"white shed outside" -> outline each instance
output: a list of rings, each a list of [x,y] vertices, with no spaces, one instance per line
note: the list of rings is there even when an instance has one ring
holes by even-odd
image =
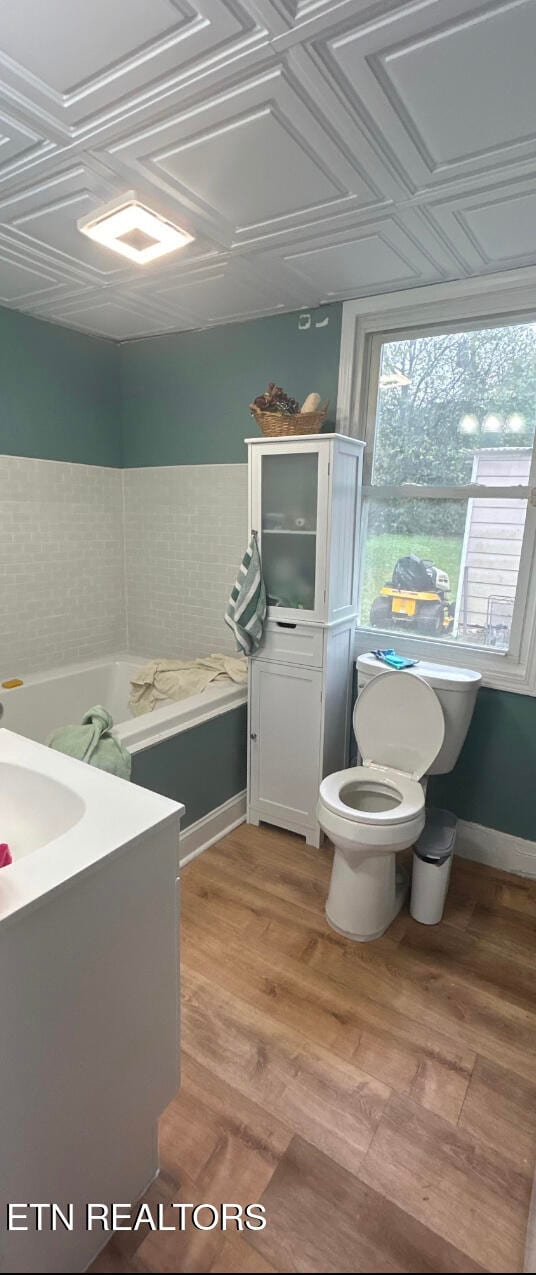
[[[508,647],[526,513],[526,500],[490,499],[469,500],[461,555],[459,583],[453,633],[467,640],[484,640],[486,644]],[[528,483],[532,451],[529,447],[496,447],[481,449],[475,453],[471,481],[485,486],[508,486]]]

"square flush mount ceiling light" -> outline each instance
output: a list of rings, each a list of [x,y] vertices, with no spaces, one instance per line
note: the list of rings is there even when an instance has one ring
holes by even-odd
[[[193,236],[151,210],[138,201],[134,192],[128,192],[125,196],[77,221],[79,232],[139,264],[146,264],[161,256],[177,250],[193,241]]]

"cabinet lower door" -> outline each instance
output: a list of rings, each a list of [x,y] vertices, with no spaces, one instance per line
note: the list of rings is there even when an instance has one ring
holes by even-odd
[[[253,659],[251,673],[250,730],[250,807],[257,817],[283,826],[313,828],[316,822],[315,815],[320,777],[321,707],[322,673],[317,670],[296,667]]]

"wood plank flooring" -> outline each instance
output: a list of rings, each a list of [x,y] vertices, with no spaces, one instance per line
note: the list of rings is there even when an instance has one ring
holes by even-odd
[[[536,1144],[536,883],[456,859],[444,922],[438,927],[420,927],[404,911],[381,940],[365,945],[352,943],[328,929],[323,912],[331,865],[330,849],[314,850],[289,833],[243,825],[183,870],[182,882],[182,1086],[160,1122],[161,1176],[146,1197],[152,1202],[263,1203],[268,1220],[265,1231],[169,1231],[116,1235],[94,1264],[92,1271],[185,1272],[424,1272],[521,1271]]]

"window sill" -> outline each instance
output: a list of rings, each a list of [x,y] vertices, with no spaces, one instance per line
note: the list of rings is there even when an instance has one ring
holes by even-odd
[[[399,653],[409,658],[474,669],[482,674],[482,685],[492,688],[536,697],[536,686],[534,677],[530,677],[526,666],[516,660],[506,651],[493,651],[460,642],[450,642],[418,636],[399,635],[363,626],[355,626],[355,657],[373,649],[395,647]]]

